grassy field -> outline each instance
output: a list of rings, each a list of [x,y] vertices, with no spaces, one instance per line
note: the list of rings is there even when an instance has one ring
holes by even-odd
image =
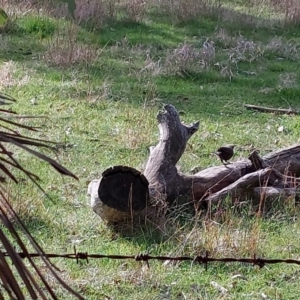
[[[158,142],[158,130],[155,115],[164,103],[171,103],[180,111],[182,120],[187,123],[200,120],[200,129],[190,140],[179,164],[180,170],[186,174],[194,166],[206,167],[220,164],[219,159],[209,154],[222,144],[233,143],[239,145],[235,158],[247,157],[251,148],[256,147],[262,154],[299,142],[300,120],[298,116],[276,115],[252,112],[245,109],[243,104],[253,104],[281,108],[299,109],[300,87],[299,83],[300,39],[300,15],[297,7],[290,7],[294,1],[281,1],[282,7],[275,1],[225,1],[221,7],[208,1],[147,1],[123,1],[90,1],[94,8],[89,10],[86,1],[78,1],[77,19],[82,21],[77,25],[60,14],[67,14],[67,10],[49,9],[39,10],[23,3],[1,4],[13,19],[0,36],[0,89],[19,100],[11,107],[21,115],[34,115],[42,117],[35,119],[17,119],[20,123],[40,127],[35,136],[61,143],[57,159],[80,178],[79,182],[68,178],[63,178],[47,165],[21,152],[16,153],[17,158],[27,167],[41,177],[41,185],[53,200],[46,197],[25,178],[19,185],[9,185],[13,205],[44,250],[51,253],[72,252],[74,244],[80,252],[127,255],[148,252],[154,255],[199,255],[208,250],[212,256],[248,257],[255,255],[271,258],[300,258],[300,235],[299,208],[292,204],[276,209],[264,217],[253,214],[250,206],[238,213],[229,208],[223,217],[202,215],[198,219],[188,212],[176,211],[168,218],[166,232],[158,232],[153,229],[141,229],[130,235],[121,235],[106,227],[90,208],[86,193],[88,181],[99,177],[108,166],[123,164],[142,170],[149,154],[149,147]],[[88,299],[299,299],[299,266],[271,265],[262,269],[242,264],[210,264],[207,271],[202,267],[188,263],[170,264],[151,262],[150,269],[135,261],[91,260],[88,264],[58,259],[52,261],[62,270],[61,277]],[[61,299],[71,299],[48,273],[47,278]],[[223,293],[212,285],[213,280],[228,291]]]

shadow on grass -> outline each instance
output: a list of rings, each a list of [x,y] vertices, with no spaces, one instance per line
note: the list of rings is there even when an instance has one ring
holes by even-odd
[[[174,21],[176,18],[154,8],[149,15],[151,19],[155,22],[168,24],[172,23],[174,27],[180,30],[187,36],[191,37],[198,36],[200,32],[202,36],[209,35],[218,28],[223,28],[227,30],[230,35],[237,35],[241,34],[246,37],[259,40],[263,40],[267,36],[273,35],[280,36],[284,35],[288,38],[297,37],[300,28],[300,24],[288,23],[287,21],[284,25],[282,21],[273,18],[269,18],[252,14],[248,14],[240,11],[229,8],[208,6],[207,8],[203,10],[202,15],[194,18],[190,18],[187,20],[182,20]]]
[[[222,205],[213,206],[209,209],[205,208],[201,209],[196,217],[192,206],[185,205],[183,210],[182,205],[178,207],[174,206],[169,209],[169,213],[165,217],[165,229],[150,225],[137,226],[129,231],[116,231],[119,236],[134,244],[136,244],[147,250],[155,250],[154,244],[167,244],[170,239],[176,237],[184,228],[185,232],[190,232],[196,228],[201,229],[203,222],[215,222],[221,226],[227,226],[229,220],[244,220],[240,225],[251,224],[257,221],[274,230],[274,228],[278,229],[283,225],[293,224],[299,213],[300,206],[299,199],[278,199],[274,199],[271,201],[266,201],[259,203],[255,200],[250,199],[232,204],[231,201]]]
[[[182,201],[187,198],[183,196],[180,200],[176,200],[167,210],[164,214],[154,215],[150,214],[146,220],[138,217],[132,222],[124,222],[116,223],[113,225],[107,225],[110,229],[113,232],[120,238],[122,238],[131,243],[148,250],[153,248],[153,245],[162,244],[168,241],[172,237],[177,235],[182,228],[192,229],[196,222],[195,211],[193,206]]]
[[[113,45],[117,42],[121,42],[124,37],[127,38],[129,43],[133,45],[139,45],[139,44],[156,47],[163,48],[170,46],[175,45],[182,41],[182,36],[173,31],[169,29],[169,24],[160,23],[160,22],[147,25],[147,24],[139,22],[117,20],[107,26],[106,26],[98,33],[93,33],[92,41],[99,45],[105,46],[103,45],[109,46]],[[89,34],[89,30],[88,32],[87,29],[83,28],[79,37],[80,40],[84,42]]]

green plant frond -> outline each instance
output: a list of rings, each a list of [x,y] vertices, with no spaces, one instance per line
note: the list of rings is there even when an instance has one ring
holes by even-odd
[[[54,160],[47,156],[24,145],[24,144],[19,142],[15,139],[2,137],[2,140],[9,143],[13,144],[18,147],[23,149],[28,152],[45,161],[48,163],[60,173],[64,175],[67,175],[76,179],[78,179],[73,173],[69,171],[61,165]],[[32,144],[28,143],[31,145],[33,145]],[[34,142],[32,143],[35,144]]]

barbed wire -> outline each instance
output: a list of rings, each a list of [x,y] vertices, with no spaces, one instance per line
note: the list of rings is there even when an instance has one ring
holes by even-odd
[[[88,254],[88,252],[77,252],[74,246],[74,253],[58,254],[50,253],[46,253],[43,257],[51,258],[55,258],[74,259],[78,264],[80,260],[85,260],[88,264],[90,259],[101,259],[105,258],[110,259],[121,260],[132,259],[132,260],[145,262],[150,269],[149,260],[170,261],[189,261],[200,264],[204,264],[207,271],[208,262],[222,262],[229,263],[236,262],[252,264],[254,266],[258,266],[261,268],[268,264],[279,264],[277,263],[295,264],[300,265],[300,260],[292,259],[270,259],[260,258],[255,255],[251,258],[231,258],[233,257],[214,258],[209,256],[209,252],[207,250],[205,255],[199,255],[194,257],[184,256],[154,256],[149,254],[127,255],[117,255],[95,254]],[[23,259],[29,257],[33,258],[42,256],[38,253],[33,253],[17,252],[19,256]],[[9,257],[9,252],[1,252],[3,256]]]

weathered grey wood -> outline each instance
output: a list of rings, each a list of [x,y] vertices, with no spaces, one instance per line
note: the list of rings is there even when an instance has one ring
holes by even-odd
[[[263,187],[267,185],[280,188],[294,187],[300,185],[300,180],[292,176],[288,176],[281,173],[281,171],[285,171],[288,173],[292,170],[299,172],[296,168],[293,169],[296,163],[291,163],[291,161],[297,161],[300,145],[296,146],[293,146],[289,148],[274,152],[262,158],[258,155],[257,151],[252,152],[249,157],[252,164],[250,168],[252,167],[258,171],[250,173],[241,177],[241,178],[208,197],[205,200],[212,203],[216,203],[223,200],[228,196],[242,198],[249,194],[249,191],[254,187]]]
[[[230,196],[234,201],[239,200],[245,200],[241,198],[248,192],[251,188],[259,186],[265,186],[268,184],[273,185],[278,179],[277,173],[271,168],[266,168],[246,175],[219,191],[211,195],[204,200],[211,203],[216,204],[223,200],[227,197]]]
[[[264,161],[259,155],[257,151],[256,150],[254,151],[249,155],[248,159],[251,161],[252,167],[256,170],[262,169],[268,167],[268,166]]]
[[[277,150],[268,154],[263,157],[264,162],[269,166],[276,168],[277,170],[283,174],[290,175],[298,177],[300,176],[300,145],[298,144],[291,146],[286,148]]]
[[[98,192],[101,179],[95,179],[90,182],[88,186],[88,190],[87,192],[90,197],[90,204],[94,212],[102,218],[102,220],[108,223],[111,223],[123,221],[127,219],[129,220],[131,216],[128,212],[123,212],[119,210],[112,208],[109,207],[103,203],[99,197]]]
[[[171,202],[177,198],[182,193],[191,188],[191,187],[185,185],[184,177],[177,171],[176,165],[185,150],[186,144],[189,139],[199,128],[199,122],[188,125],[181,123],[178,112],[173,105],[165,105],[163,110],[158,113],[157,117],[160,135],[159,143],[153,148],[151,148],[150,155],[145,168],[144,175],[148,179],[150,196],[152,203],[163,201]]]
[[[102,173],[102,176],[98,191],[99,198],[101,199],[103,203],[109,207],[114,208],[120,211],[131,213],[133,211],[140,211],[146,207],[149,196],[148,189],[148,182],[144,175],[135,169],[127,166],[120,165],[109,168]]]
[[[197,173],[192,176],[184,176],[185,180],[185,186],[188,187],[188,186],[192,187],[190,196],[196,201],[203,200],[205,197],[221,190],[247,174],[254,172],[262,167],[271,167],[283,174],[292,175],[292,177],[288,177],[291,182],[295,176],[300,176],[300,145],[295,145],[290,147],[273,152],[261,158],[263,162],[263,164],[259,166],[253,164],[249,158],[234,162],[226,166],[220,165],[222,166],[212,167],[208,168]],[[259,154],[252,154],[251,158],[253,161],[253,157]]]
[[[220,190],[239,179],[241,177],[250,172],[251,168],[251,163],[247,160],[242,160],[226,165],[227,166],[222,165],[218,166],[210,167],[199,172],[191,176],[181,175],[184,179],[184,184],[182,185],[182,189],[181,194],[189,193],[187,194],[196,201],[201,201],[206,197]]]

